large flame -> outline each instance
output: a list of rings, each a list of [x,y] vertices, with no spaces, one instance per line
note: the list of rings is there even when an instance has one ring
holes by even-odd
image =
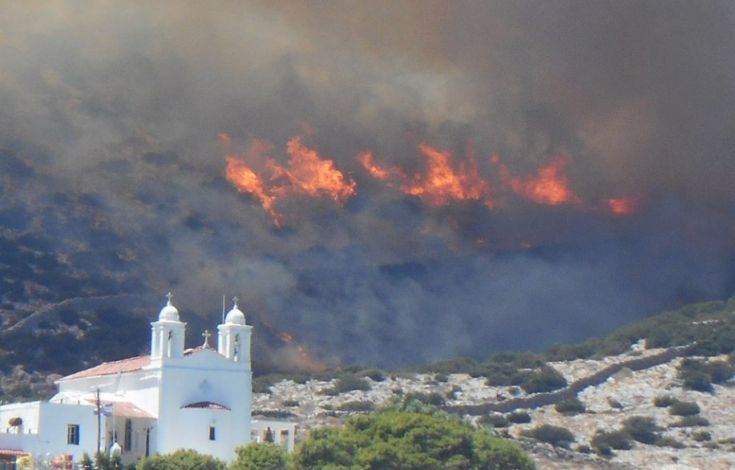
[[[326,195],[338,203],[342,203],[356,192],[356,183],[352,180],[347,180],[341,172],[335,168],[333,161],[321,159],[317,151],[306,147],[302,142],[302,136],[296,136],[288,141],[287,150],[290,157],[287,167],[280,167],[271,160],[274,180],[283,175],[287,176],[293,188],[310,196]]]
[[[268,192],[260,176],[255,171],[234,155],[227,155],[225,158],[227,163],[225,171],[226,179],[235,185],[236,189],[241,192],[245,192],[251,194],[259,200],[263,208],[272,218],[276,225],[280,225],[282,221],[282,216],[274,208],[275,199]]]
[[[469,200],[480,201],[488,207],[494,207],[489,183],[481,178],[478,171],[477,163],[472,154],[468,155],[467,161],[461,164],[455,168],[452,163],[451,154],[437,150],[426,144],[420,144],[419,149],[428,162],[425,174],[415,174],[412,178],[408,178],[400,169],[394,167],[388,168],[382,167],[375,163],[372,153],[364,152],[358,157],[361,163],[371,176],[379,180],[387,180],[394,179],[400,181],[400,188],[404,193],[418,197],[435,206],[444,206],[453,201],[460,201]]]
[[[582,199],[569,188],[569,181],[564,171],[569,162],[563,155],[557,155],[545,166],[538,168],[535,175],[522,178],[511,175],[507,168],[502,164],[497,156],[493,156],[492,161],[499,165],[502,183],[517,194],[539,204],[556,205],[574,203],[580,203]]]
[[[342,172],[335,168],[333,161],[322,159],[316,150],[310,149],[303,144],[301,135],[288,140],[287,152],[290,157],[286,166],[282,166],[275,160],[268,156],[273,149],[273,145],[265,141],[255,140],[245,154],[239,155],[228,153],[225,158],[226,162],[225,176],[239,191],[249,193],[259,200],[263,208],[272,218],[276,225],[281,225],[283,217],[275,208],[279,200],[297,194],[302,194],[312,197],[326,196],[338,203],[342,203],[356,192],[356,184],[353,180],[345,178]],[[232,143],[229,135],[222,133],[218,137],[223,146],[229,147]],[[254,167],[259,164],[271,174],[266,180]]]
[[[473,156],[469,154],[466,163],[461,163],[457,169],[453,168],[451,164],[451,157],[449,153],[439,151],[425,144],[420,144],[419,149],[428,160],[426,175],[417,175],[410,181],[403,185],[403,189],[406,193],[419,197],[436,206],[442,206],[453,200],[473,200],[482,201],[487,207],[493,207],[489,184],[479,176],[477,164]]]

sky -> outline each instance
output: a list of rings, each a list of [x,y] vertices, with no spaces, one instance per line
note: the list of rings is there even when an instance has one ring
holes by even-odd
[[[177,303],[206,318],[219,316],[222,293],[241,297],[241,306],[273,356],[305,367],[351,363],[397,366],[461,355],[481,358],[500,349],[542,349],[552,343],[578,341],[686,302],[730,297],[735,289],[735,55],[735,7],[728,1],[554,1],[130,2],[0,2],[0,158],[6,158],[2,207],[23,206],[29,230],[55,234],[61,254],[73,248],[93,253],[106,247],[95,235],[102,229],[120,241],[117,255],[150,294],[173,291]],[[81,212],[94,222],[72,223]],[[96,264],[77,266],[95,272]]]

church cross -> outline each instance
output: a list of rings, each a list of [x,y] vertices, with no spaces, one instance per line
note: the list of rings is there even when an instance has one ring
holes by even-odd
[[[209,342],[209,338],[213,335],[207,330],[205,330],[202,334],[202,335],[204,338],[205,339],[203,347],[208,349],[209,348],[210,348]]]
[[[173,294],[169,291],[166,295],[167,300],[167,304],[170,305],[171,305],[171,300],[173,296]]]
[[[232,300],[235,307],[239,306],[238,305],[239,298],[236,295]]]

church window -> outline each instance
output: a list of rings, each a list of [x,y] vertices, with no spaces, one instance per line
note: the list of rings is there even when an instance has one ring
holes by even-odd
[[[78,424],[69,424],[67,430],[67,444],[79,445],[79,435],[80,437],[79,428],[80,428]]]
[[[209,440],[211,441],[215,441],[216,439],[215,428],[214,426],[210,426],[209,429]]]
[[[130,451],[132,444],[132,423],[131,419],[125,419],[125,427],[123,447],[124,451]]]

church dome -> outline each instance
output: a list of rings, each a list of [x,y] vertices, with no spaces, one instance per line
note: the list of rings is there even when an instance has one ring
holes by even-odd
[[[171,304],[171,300],[172,296],[170,292],[167,296],[167,303],[161,310],[159,314],[159,320],[172,321],[179,321],[179,313],[177,308]]]
[[[236,297],[233,301],[233,306],[231,310],[227,314],[225,319],[225,323],[231,324],[246,325],[245,317],[244,313],[238,308],[237,301]]]

